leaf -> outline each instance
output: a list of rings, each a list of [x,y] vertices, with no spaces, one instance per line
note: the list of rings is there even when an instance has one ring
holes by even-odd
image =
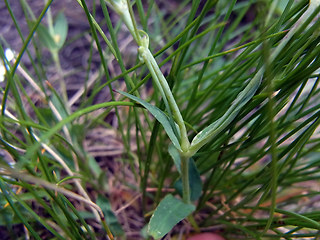
[[[103,212],[105,216],[106,221],[112,233],[116,236],[123,235],[124,233],[124,232],[121,226],[113,212],[109,201],[105,196],[99,194],[96,202],[99,207],[100,205],[100,207]]]
[[[191,157],[189,160],[189,177],[190,195],[190,200],[192,201],[196,201],[201,196],[202,192],[202,180],[201,180],[199,172],[193,159]],[[182,182],[181,178],[176,181],[174,185],[179,194],[182,195]]]
[[[55,118],[53,114],[51,109],[50,108],[46,108],[38,107],[38,112],[41,114],[42,118],[39,118],[39,122],[40,124],[45,126],[48,125],[48,126],[53,125],[56,123],[55,120]]]
[[[66,39],[67,34],[68,30],[68,25],[67,20],[63,13],[61,12],[57,15],[53,28],[54,34],[50,33],[49,28],[41,24],[38,26],[37,31],[38,37],[41,43],[47,48],[51,51],[56,51],[60,49],[63,45]]]
[[[224,115],[214,122],[212,123],[197,134],[194,138],[191,143],[190,151],[197,152],[202,146],[208,142],[214,137],[216,136],[222,131],[233,121],[244,105],[248,103],[252,98],[256,92],[259,87],[262,80],[263,73],[263,69],[260,69],[250,81],[247,85],[238,95]]]
[[[148,226],[148,232],[153,238],[157,239],[161,238],[166,234],[178,223],[189,215],[195,210],[195,206],[191,204],[186,204],[171,195],[167,195],[160,203],[152,216]]]
[[[172,158],[177,169],[180,174],[181,174],[181,160],[180,155],[178,151],[174,146],[175,145],[170,144],[168,150],[169,153]]]
[[[6,227],[10,228],[15,224],[21,223],[21,220],[14,218],[14,214],[13,210],[9,207],[5,207],[5,208],[0,209],[0,226],[2,227]]]
[[[116,91],[119,92],[119,93],[139,103],[143,106],[160,122],[167,134],[170,139],[175,147],[179,150],[181,150],[181,147],[179,141],[174,132],[170,123],[169,118],[165,115],[163,111],[162,111],[158,108],[143,100],[128,93],[118,90]]]
[[[289,1],[290,0],[281,0],[283,1],[279,1],[277,5],[277,9],[280,14],[284,12],[283,11],[285,10],[285,8],[287,5]]]
[[[70,127],[70,135],[72,136],[72,140],[75,142],[76,142],[81,146],[86,137],[84,133],[86,132],[86,130],[84,124],[79,124],[73,123]]]
[[[105,172],[103,172],[101,168],[97,162],[92,156],[88,155],[87,157],[87,161],[90,168],[95,178],[99,177],[101,174],[105,174]]]
[[[68,24],[67,20],[65,16],[61,11],[57,16],[55,20],[54,27],[54,37],[53,37],[56,44],[59,49],[62,47],[65,42],[67,36],[68,30]]]
[[[58,46],[49,31],[48,28],[41,24],[40,24],[37,29],[37,34],[40,41],[45,47],[52,51],[53,50],[57,50],[58,48]]]

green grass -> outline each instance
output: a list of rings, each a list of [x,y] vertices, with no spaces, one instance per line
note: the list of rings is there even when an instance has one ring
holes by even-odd
[[[29,236],[33,239],[103,239],[110,238],[129,239],[160,238],[168,233],[167,238],[189,233],[211,231],[220,233],[227,239],[319,239],[320,215],[316,205],[319,194],[319,139],[320,109],[319,72],[320,66],[319,1],[272,1],[263,0],[231,1],[179,1],[167,3],[153,0],[132,2],[123,0],[95,1],[88,6],[85,0],[78,0],[78,6],[87,22],[88,31],[76,36],[66,27],[70,19],[68,6],[59,15],[52,1],[44,1],[41,13],[37,12],[24,0],[20,1],[25,19],[19,19],[9,1],[5,0],[16,34],[21,40],[21,46],[16,51],[15,61],[6,59],[5,49],[12,48],[5,35],[1,35],[0,53],[3,65],[7,70],[1,93],[0,137],[1,141],[0,196],[1,205],[0,224],[8,239],[23,239]],[[61,55],[79,39],[90,43],[87,53],[87,66],[66,72]],[[83,78],[75,85],[69,81],[79,73]],[[20,24],[27,19],[29,29],[22,29]],[[44,54],[50,54],[50,59],[43,59]],[[104,151],[91,151],[101,147]]]

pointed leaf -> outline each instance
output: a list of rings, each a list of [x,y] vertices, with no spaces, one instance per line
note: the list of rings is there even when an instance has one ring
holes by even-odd
[[[54,29],[54,40],[59,49],[62,47],[66,39],[68,30],[68,24],[67,20],[65,16],[61,11],[57,16],[55,20]]]
[[[50,50],[54,50],[58,49],[58,46],[54,40],[52,35],[50,33],[48,29],[48,28],[41,24],[40,24],[37,29],[37,32],[36,30],[39,39],[41,43],[42,44],[47,48]]]
[[[216,136],[222,131],[233,121],[244,105],[248,103],[252,98],[261,84],[263,72],[262,70],[259,70],[252,79],[247,85],[238,95],[224,115],[214,122],[212,123],[197,134],[192,141],[191,144],[190,150],[196,152],[205,144],[211,140],[212,138]]]
[[[128,93],[118,90],[119,93],[137,102],[143,106],[160,122],[167,134],[170,139],[175,147],[179,150],[181,150],[181,147],[179,141],[174,132],[171,125],[169,120],[167,116],[158,108],[143,100]]]
[[[161,238],[165,235],[178,223],[189,215],[195,210],[195,206],[191,204],[186,204],[180,200],[176,198],[171,195],[167,195],[160,203],[156,209],[150,220],[148,227],[148,232],[153,238],[157,239]]]
[[[112,233],[117,236],[122,235],[123,235],[124,232],[121,226],[113,212],[109,201],[105,196],[99,194],[96,202],[99,207],[100,205],[100,207],[104,214],[108,225],[109,226]]]
[[[168,150],[169,153],[172,158],[177,169],[180,174],[181,172],[181,160],[179,152],[174,146],[175,145],[170,144]]]
[[[99,177],[102,173],[103,174],[105,175],[105,171],[104,173],[101,168],[97,162],[92,156],[88,155],[87,157],[88,165],[90,168],[95,178]]]

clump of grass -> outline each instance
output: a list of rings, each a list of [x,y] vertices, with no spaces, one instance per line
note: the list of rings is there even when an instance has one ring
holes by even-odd
[[[129,237],[130,224],[125,220],[122,227],[115,215],[140,200],[142,208],[133,208],[147,229],[147,234],[139,228],[137,238],[151,236],[155,239],[193,232],[218,231],[228,239],[267,239],[271,238],[298,239],[319,236],[320,225],[316,204],[319,182],[318,159],[319,93],[318,89],[319,75],[319,1],[205,1],[184,1],[175,3],[178,9],[173,11],[152,0],[146,2],[123,0],[94,1],[90,8],[84,0],[77,0],[88,22],[90,43],[88,66],[80,71],[86,78],[74,96],[69,89],[68,76],[64,72],[60,54],[74,40],[68,40],[67,18],[60,12],[54,19],[50,10],[51,1],[45,1],[40,15],[36,16],[26,1],[21,1],[21,6],[29,23],[29,34],[24,37],[9,1],[4,1],[23,44],[13,60],[6,59],[5,48],[10,46],[3,35],[0,51],[6,71],[5,87],[2,91],[1,120],[1,144],[6,157],[1,161],[0,182],[3,219],[3,224],[12,238],[24,235],[13,233],[14,226],[21,223],[25,228],[25,235],[38,239],[48,236],[58,239],[96,239]],[[120,138],[123,146],[120,154],[111,158],[93,158],[92,153],[85,148],[86,136],[99,128],[113,132],[112,139]],[[130,195],[120,194],[128,202],[115,211],[114,191],[109,187],[117,184],[127,187]],[[57,71],[58,82],[47,79],[46,73],[51,66],[42,65],[41,53],[48,50],[51,55],[52,64]],[[125,58],[130,50],[121,38],[125,33],[136,50],[135,60]],[[97,72],[91,75],[92,58],[97,55],[100,59]],[[123,175],[108,169],[119,165],[125,166]],[[25,68],[22,58],[25,53],[33,66]],[[101,10],[104,20],[98,21],[97,10]],[[37,95],[40,100],[35,102],[30,92]],[[146,86],[152,78],[152,90]],[[99,101],[106,93],[108,100]],[[161,68],[169,69],[165,75]],[[109,140],[103,139],[106,148]],[[255,16],[250,20],[245,19],[251,15]],[[173,227],[185,218],[183,223]]]

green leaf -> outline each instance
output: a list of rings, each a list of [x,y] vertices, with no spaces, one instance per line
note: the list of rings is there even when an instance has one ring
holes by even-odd
[[[181,160],[179,152],[174,146],[175,145],[170,144],[168,150],[169,153],[172,158],[177,169],[180,174],[181,174]]]
[[[202,192],[202,180],[201,180],[199,172],[193,159],[191,157],[188,162],[189,162],[189,177],[190,195],[190,200],[192,201],[196,201],[201,196]],[[182,194],[182,182],[181,178],[176,181],[174,185],[174,186],[181,196]]]
[[[99,177],[101,174],[105,174],[105,172],[103,172],[101,168],[97,162],[92,156],[88,155],[87,158],[88,164],[91,170],[92,171],[95,178]]]
[[[0,226],[7,227],[12,227],[12,225],[16,224],[21,223],[21,220],[19,219],[14,218],[14,214],[13,210],[9,207],[4,208],[0,209]]]
[[[187,204],[176,198],[171,195],[167,195],[160,203],[152,216],[148,226],[148,232],[153,238],[157,239],[161,238],[166,234],[178,223],[189,215],[195,210],[195,205]]]
[[[105,216],[106,221],[112,233],[116,236],[123,235],[124,233],[123,229],[122,228],[112,210],[109,200],[104,196],[99,194],[96,202],[99,207],[100,205],[100,207],[103,212]]]
[[[42,116],[41,120],[39,117],[39,122],[40,124],[45,126],[48,125],[46,126],[54,125],[56,123],[55,118],[53,114],[51,109],[49,108],[44,108],[40,107],[39,106],[38,111],[41,115]],[[46,122],[43,122],[44,121]]]
[[[192,141],[190,149],[191,152],[196,152],[204,145],[224,130],[235,118],[238,114],[242,108],[244,106],[250,101],[256,92],[259,87],[262,80],[263,73],[263,69],[260,69],[250,81],[247,85],[237,96],[230,107],[224,114],[224,115],[214,122],[212,123],[197,134]]]
[[[70,135],[71,135],[74,142],[77,142],[81,147],[81,145],[85,139],[85,134],[84,134],[86,131],[84,124],[79,124],[73,123],[70,128]]]
[[[60,49],[63,45],[66,39],[68,30],[68,23],[66,18],[62,12],[60,12],[57,16],[53,27],[53,31],[54,31],[53,35],[50,33],[49,28],[41,24],[38,26],[37,31],[38,37],[41,43],[47,48],[51,51],[56,51]]]
[[[53,50],[57,50],[58,48],[58,46],[55,41],[53,37],[50,33],[48,29],[48,28],[41,24],[40,24],[37,29],[37,32],[36,30],[39,39],[41,43],[42,44],[47,48],[52,51]]]
[[[62,47],[65,42],[67,36],[68,30],[68,24],[67,20],[65,16],[61,11],[57,16],[55,20],[54,27],[54,36],[53,38],[56,44],[59,49]]]
[[[181,150],[181,147],[179,141],[174,132],[170,123],[169,118],[165,115],[163,111],[156,107],[143,100],[128,93],[118,90],[116,91],[119,92],[119,93],[137,102],[146,108],[162,125],[168,136],[172,142],[175,147],[179,150]]]
[[[283,13],[283,12],[289,1],[290,0],[281,0],[283,1],[279,1],[277,5],[277,9],[280,14]]]

